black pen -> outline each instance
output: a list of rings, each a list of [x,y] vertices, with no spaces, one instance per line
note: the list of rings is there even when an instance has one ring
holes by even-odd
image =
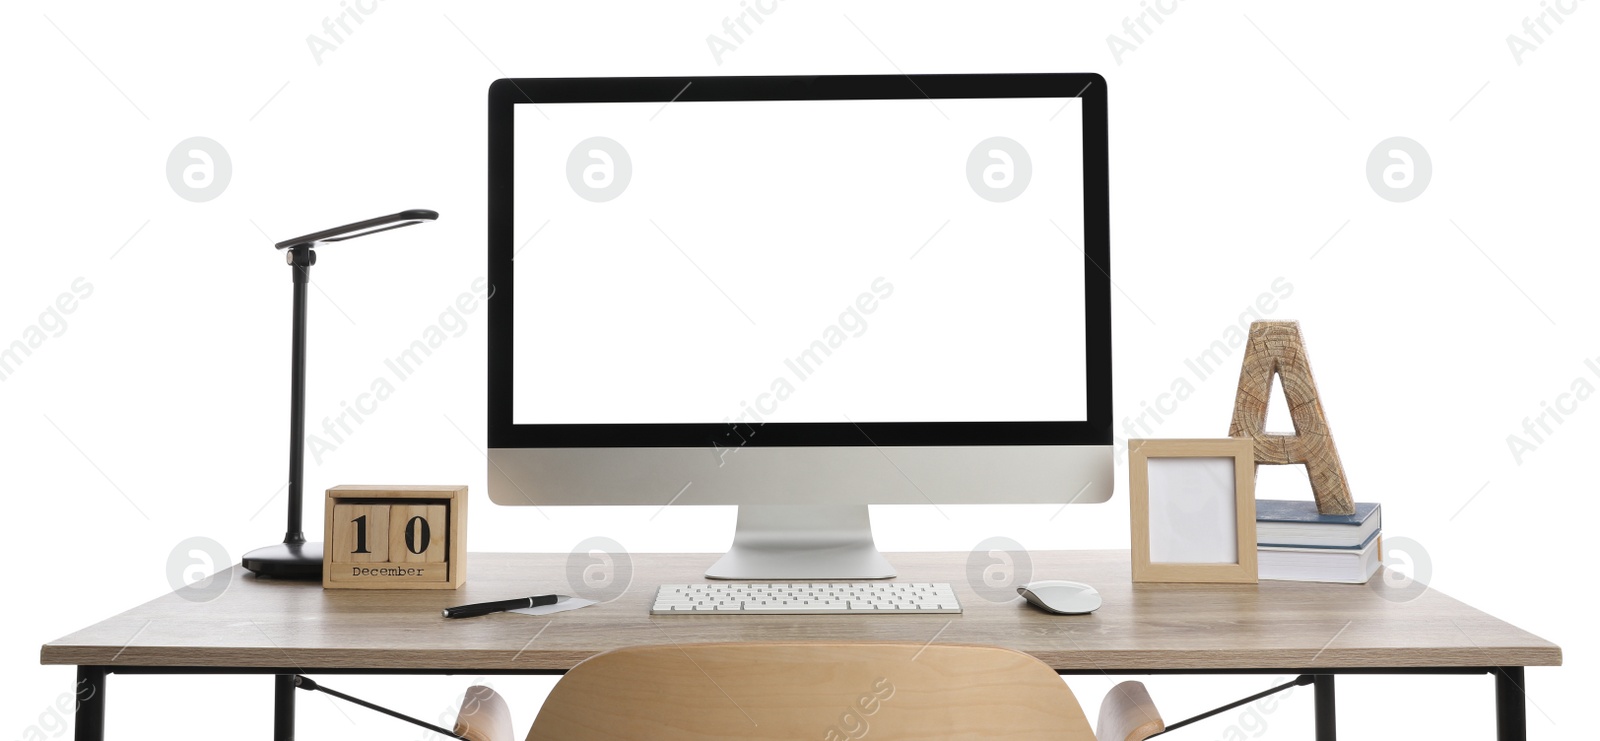
[[[459,618],[474,617],[497,612],[557,604],[559,595],[550,594],[537,596],[474,604],[445,608],[442,612],[444,618]]]

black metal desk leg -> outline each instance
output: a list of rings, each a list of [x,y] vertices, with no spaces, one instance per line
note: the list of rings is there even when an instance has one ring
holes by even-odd
[[[296,690],[293,675],[275,675],[274,725],[274,741],[293,741],[295,737],[295,694]]]
[[[1316,741],[1336,741],[1337,731],[1334,675],[1317,675],[1314,680],[1314,692]]]
[[[79,666],[77,672],[77,677],[74,689],[76,703],[74,741],[102,741],[104,737],[105,713],[105,693],[107,672],[103,667]]]
[[[1496,684],[1497,738],[1501,741],[1526,741],[1526,703],[1524,667],[1500,667],[1495,672]]]

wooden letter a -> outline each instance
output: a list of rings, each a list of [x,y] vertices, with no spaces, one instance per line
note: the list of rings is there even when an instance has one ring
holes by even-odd
[[[1253,438],[1256,465],[1305,464],[1318,511],[1323,514],[1355,514],[1354,504],[1312,375],[1298,322],[1252,322],[1244,356],[1229,437]],[[1295,430],[1294,434],[1275,434],[1264,431],[1273,375],[1279,376]]]

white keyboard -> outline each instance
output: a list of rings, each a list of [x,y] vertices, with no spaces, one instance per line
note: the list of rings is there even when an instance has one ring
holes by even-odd
[[[860,582],[732,583],[717,583],[660,585],[650,615],[710,614],[960,614],[962,610],[949,583]]]

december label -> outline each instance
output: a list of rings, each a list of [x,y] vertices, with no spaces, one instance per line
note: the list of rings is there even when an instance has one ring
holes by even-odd
[[[337,581],[357,581],[369,579],[403,579],[409,581],[446,581],[446,564],[336,564],[331,576]]]

